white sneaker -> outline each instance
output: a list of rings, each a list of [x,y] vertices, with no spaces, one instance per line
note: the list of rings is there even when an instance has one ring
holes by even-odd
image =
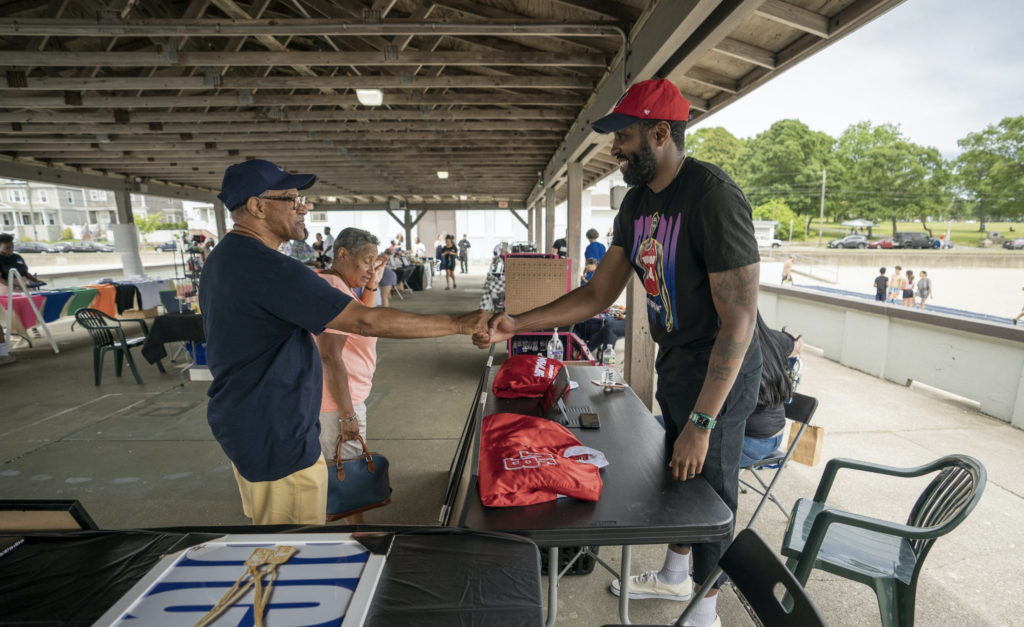
[[[692,579],[688,576],[681,584],[671,585],[661,582],[657,577],[657,571],[649,571],[630,578],[630,586],[628,596],[630,600],[651,599],[662,599],[676,601],[688,601],[692,596],[693,592]],[[617,578],[611,583],[610,590],[615,596],[620,596],[620,582]]]

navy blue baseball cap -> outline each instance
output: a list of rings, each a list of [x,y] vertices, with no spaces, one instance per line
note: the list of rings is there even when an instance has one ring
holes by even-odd
[[[245,204],[250,197],[259,196],[267,190],[306,189],[312,186],[316,180],[316,174],[290,174],[282,168],[266,160],[254,159],[230,166],[225,172],[220,193],[218,197],[230,211]]]

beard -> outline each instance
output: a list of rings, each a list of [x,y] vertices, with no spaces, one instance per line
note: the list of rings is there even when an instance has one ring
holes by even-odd
[[[623,175],[624,182],[629,186],[645,185],[653,179],[656,173],[657,165],[654,153],[648,142],[642,142],[640,148],[634,153],[626,156],[627,168]]]

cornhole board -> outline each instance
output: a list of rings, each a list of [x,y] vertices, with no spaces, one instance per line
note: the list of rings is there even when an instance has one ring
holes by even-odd
[[[295,547],[298,551],[285,563],[278,566],[262,624],[275,627],[309,627],[328,624],[352,627],[363,625],[386,560],[385,556],[373,554],[348,534],[326,536],[318,534],[275,534],[271,535],[231,535],[168,555],[161,561],[95,623],[93,627],[192,627],[213,607],[247,570],[245,562],[257,548]],[[210,627],[234,627],[254,624],[254,588],[250,587],[244,596],[210,623]]]

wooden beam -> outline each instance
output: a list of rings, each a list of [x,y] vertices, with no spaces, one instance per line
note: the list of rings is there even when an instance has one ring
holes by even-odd
[[[571,261],[574,282],[577,274],[581,272],[583,266],[581,261],[582,215],[582,205],[583,183],[582,163],[576,161],[568,165],[568,176],[567,189],[568,193],[567,222],[568,257]]]
[[[726,37],[714,47],[714,50],[723,54],[772,70],[776,68],[776,55],[770,51],[730,38]]]
[[[513,216],[525,227],[529,230],[529,223],[520,216],[515,209],[509,209]]]
[[[562,23],[552,20],[538,20],[494,9],[504,16],[477,21],[427,22],[422,20],[390,19],[377,24],[367,23],[360,19],[314,18],[253,19],[246,17],[227,19],[163,19],[107,20],[103,22],[93,19],[0,18],[0,36],[9,37],[58,36],[63,37],[172,37],[176,36],[213,37],[321,36],[350,37],[413,35],[442,36],[523,36],[597,38],[619,37],[617,29],[622,27],[616,22],[584,23]],[[439,6],[457,5],[466,8],[475,6],[474,13],[490,11],[490,7],[475,5],[469,0],[438,0],[434,3]],[[215,5],[240,6],[228,0],[214,0]],[[232,14],[242,15],[233,9]]]
[[[185,123],[171,123],[163,124],[164,133],[238,133],[300,131],[376,132],[385,131],[423,130],[454,131],[460,130],[471,131],[501,130],[506,131],[564,131],[570,125],[562,121],[527,120],[519,121],[463,121],[435,120],[423,121],[408,120],[390,123],[380,122],[368,124],[337,122],[297,122],[293,123],[257,122],[189,124]],[[123,124],[67,123],[63,124],[51,123],[21,124],[22,133],[114,134],[118,135],[141,134],[151,134],[154,130],[147,124]]]
[[[571,120],[576,117],[571,111],[551,108],[535,109],[492,109],[434,110],[430,111],[410,110],[324,110],[276,112],[278,117],[273,117],[266,111],[142,113],[132,112],[129,117],[132,123],[162,124],[172,122],[228,122],[259,121],[277,123],[313,121],[359,121],[486,120]],[[0,123],[95,123],[106,124],[115,123],[114,111],[96,112],[77,112],[25,111],[21,112],[0,112]]]
[[[624,367],[624,379],[649,410],[653,407],[654,393],[654,367],[655,357],[654,342],[650,332],[647,310],[647,294],[642,282],[634,274],[627,285],[627,304]]]
[[[636,21],[640,17],[644,10],[635,7],[610,0],[551,0],[555,3],[589,12],[603,19]]]
[[[699,83],[730,93],[737,93],[738,85],[736,80],[709,70],[694,67],[685,72],[685,77]]]
[[[593,81],[586,77],[558,76],[490,76],[468,75],[426,77],[392,76],[318,76],[282,77],[278,76],[256,77],[222,76],[218,85],[208,84],[204,77],[103,77],[93,78],[29,77],[25,88],[11,87],[9,82],[0,83],[0,90],[16,89],[73,91],[80,90],[208,90],[215,86],[224,89],[319,89],[393,88],[398,89],[453,88],[525,89],[537,88],[592,89]]]
[[[829,20],[826,16],[780,0],[767,0],[757,9],[756,13],[771,20],[823,38],[829,38]]]
[[[151,52],[47,52],[32,51],[3,53],[3,64],[11,66],[53,67],[122,67],[233,66],[237,67],[302,66],[336,67],[341,66],[467,66],[602,67],[607,67],[607,56],[597,54],[535,53],[501,53],[482,55],[476,52],[429,52],[407,51],[390,53],[386,52],[332,51],[311,52],[286,50],[265,52],[177,52],[176,57],[169,56],[159,49]]]
[[[361,105],[354,94],[325,95],[321,94],[287,95],[257,94],[251,95],[251,103],[246,105],[239,95],[177,96],[150,96],[140,97],[114,96],[110,97],[94,95],[90,92],[82,95],[82,105],[69,105],[63,96],[24,96],[13,93],[0,98],[0,108],[90,109],[95,108],[120,108],[127,109],[181,107],[191,108],[224,107],[274,107],[291,106],[307,108],[311,106],[329,105],[348,106]],[[407,105],[414,106],[455,105],[490,105],[581,106],[586,102],[583,97],[575,94],[543,91],[527,94],[507,92],[460,92],[444,94],[433,94],[390,92],[384,94],[383,106]]]

